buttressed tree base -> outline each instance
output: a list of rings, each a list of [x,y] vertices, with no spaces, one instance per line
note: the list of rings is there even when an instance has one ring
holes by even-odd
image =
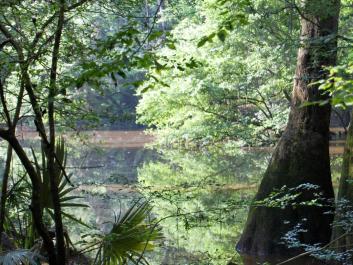
[[[306,232],[299,233],[299,239],[302,244],[328,243],[331,235],[332,214],[324,214],[331,209],[330,203],[334,199],[334,194],[331,179],[329,151],[329,128],[331,107],[327,104],[323,106],[315,105],[303,106],[303,103],[325,100],[328,96],[320,92],[318,85],[313,83],[326,75],[323,67],[335,65],[337,43],[336,36],[338,29],[339,1],[330,1],[303,1],[300,14],[301,18],[301,46],[298,52],[289,119],[286,129],[278,143],[250,210],[244,231],[236,248],[239,253],[260,257],[265,260],[271,257],[289,257],[302,252],[300,248],[288,248],[284,243],[283,236],[299,224]],[[306,182],[317,186],[322,199],[329,205],[323,207],[303,205],[299,206],[274,207],[256,206],[256,202],[264,199],[277,190],[283,187],[294,188]],[[303,191],[297,199],[298,203],[314,199],[314,191]],[[316,8],[324,4],[327,8],[324,13],[322,9]]]

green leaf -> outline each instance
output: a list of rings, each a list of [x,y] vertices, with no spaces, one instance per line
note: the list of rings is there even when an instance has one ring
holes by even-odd
[[[197,47],[201,47],[205,45],[207,42],[211,42],[215,36],[216,34],[217,33],[213,33],[207,36],[202,37],[200,41],[198,42]]]
[[[113,227],[109,233],[104,235],[95,235],[93,238],[93,242],[100,242],[98,252],[97,252],[94,264],[97,265],[109,265],[113,264],[122,265],[130,262],[136,265],[136,261],[145,251],[154,250],[154,241],[162,238],[161,230],[155,223],[146,223],[152,207],[146,202],[140,203],[137,200],[120,219],[113,223]]]
[[[166,44],[169,49],[176,50],[176,47],[174,42],[169,42]]]
[[[118,75],[125,79],[127,76],[125,72],[121,70],[118,70],[117,73]]]
[[[152,41],[162,36],[164,32],[162,31],[156,31],[154,32],[153,32],[149,35],[148,40],[151,41]]]
[[[85,223],[81,220],[77,218],[71,214],[67,214],[69,213],[62,212],[62,215],[67,218],[77,223],[81,224],[81,225],[91,229],[92,227]]]
[[[227,34],[227,31],[223,29],[221,29],[221,30],[217,32],[217,36],[220,41],[224,42],[226,38]]]

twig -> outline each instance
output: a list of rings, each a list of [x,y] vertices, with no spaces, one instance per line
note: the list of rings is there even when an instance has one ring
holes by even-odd
[[[346,236],[351,233],[348,231],[339,237],[329,242],[329,243],[322,247],[318,249],[316,249],[302,253],[296,256],[279,263],[275,264],[278,265],[282,265],[292,261],[311,254],[322,250],[325,249],[335,242]]]
[[[150,29],[145,37],[138,47],[135,52],[134,51],[131,57],[132,57],[138,53],[147,41],[150,36],[152,33],[157,21],[158,14],[160,10],[162,5],[164,2],[164,0],[160,0],[160,2],[158,6],[157,5],[157,9],[154,14],[152,24]]]

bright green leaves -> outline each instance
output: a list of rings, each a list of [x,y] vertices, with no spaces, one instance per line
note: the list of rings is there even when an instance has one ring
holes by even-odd
[[[213,7],[219,15],[218,29],[210,34],[202,37],[199,41],[197,46],[201,47],[208,42],[212,42],[216,35],[220,41],[224,42],[228,34],[228,32],[233,30],[237,26],[244,26],[248,24],[249,11],[248,10],[250,6],[250,0],[229,1],[231,0],[217,0],[209,4],[212,9]]]
[[[200,41],[198,42],[197,47],[201,47],[205,45],[208,42],[213,42],[214,37],[217,36],[220,41],[224,42],[228,34],[227,30],[223,29],[221,29],[218,31],[210,34],[210,35],[202,37]]]
[[[320,88],[330,94],[331,98],[330,101],[333,106],[347,108],[345,107],[353,105],[353,63],[348,63],[350,64],[340,65],[329,69],[329,75],[328,79],[319,81],[321,82]],[[330,102],[325,101],[324,102],[320,102],[320,104],[325,104]]]
[[[197,14],[184,19],[174,26],[171,37],[176,41],[176,50],[167,46],[156,52],[159,65],[151,67],[146,76],[148,79],[138,91],[141,98],[137,110],[140,122],[155,128],[162,142],[164,141],[202,146],[207,143],[212,144],[223,141],[236,140],[243,145],[250,144],[269,144],[280,135],[284,127],[288,112],[288,104],[283,92],[290,90],[292,84],[291,77],[293,69],[288,64],[284,66],[285,58],[295,58],[294,53],[288,56],[289,52],[283,53],[282,47],[271,38],[264,39],[262,31],[260,35],[250,35],[258,31],[258,24],[263,21],[260,16],[255,20],[241,21],[242,25],[233,30],[220,27],[225,17],[208,2],[203,1],[196,6]],[[236,9],[248,15],[248,2],[244,1],[241,9]]]
[[[176,46],[174,41],[169,41],[164,44],[170,49],[175,50],[176,50]]]
[[[216,34],[215,33],[211,33],[210,35],[202,37],[200,41],[198,42],[197,46],[200,47],[204,46],[207,42],[212,42],[214,37],[215,37]]]

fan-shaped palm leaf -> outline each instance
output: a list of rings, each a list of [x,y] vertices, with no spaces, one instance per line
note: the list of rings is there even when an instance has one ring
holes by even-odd
[[[67,176],[63,169],[66,165],[67,159],[67,151],[66,151],[64,139],[61,136],[56,143],[55,152],[56,157],[55,162],[55,169],[54,175],[57,180],[57,183],[59,183],[59,194],[60,202],[62,207],[87,207],[87,205],[73,202],[72,201],[76,199],[81,198],[80,196],[71,196],[70,194],[75,188],[70,185],[70,176]],[[34,163],[38,174],[41,178],[42,185],[41,204],[43,208],[49,213],[49,215],[53,216],[52,209],[53,211],[53,203],[51,195],[50,181],[50,177],[48,169],[48,164],[45,152],[44,147],[42,147],[41,152],[41,157],[42,161],[40,164],[33,150],[32,149],[32,153],[34,158]],[[75,221],[79,221],[71,215],[66,213],[63,213],[65,217],[66,217]]]
[[[162,234],[160,228],[155,224],[145,222],[151,211],[151,207],[147,201],[142,203],[136,202],[121,218],[114,223],[112,229],[108,234],[97,236],[96,241],[99,242],[95,245],[99,245],[98,250],[94,264],[105,265],[119,265],[126,264],[128,260],[135,264],[139,261],[143,264],[147,264],[147,261],[143,257],[144,252],[147,251],[153,250],[155,246],[154,242],[158,239],[162,239]]]

